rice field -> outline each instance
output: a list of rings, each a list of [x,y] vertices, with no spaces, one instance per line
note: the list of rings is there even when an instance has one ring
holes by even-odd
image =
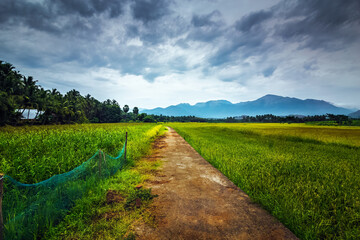
[[[171,123],[170,125],[182,136],[208,161],[222,172],[232,181],[283,223],[301,239],[358,239],[360,235],[360,127],[340,127],[310,126],[302,124],[226,124],[194,123]]]
[[[207,160],[295,233],[300,239],[359,239],[360,233],[360,127],[342,127],[314,126],[302,124],[246,124],[168,123]],[[99,149],[112,156],[116,156],[121,149],[125,140],[125,132],[128,131],[128,158],[131,164],[148,152],[152,139],[162,130],[162,125],[150,124],[123,123],[119,124],[96,124],[18,127],[0,127],[0,171],[23,183],[37,183],[57,174],[68,172],[90,158]],[[140,174],[129,169],[125,169],[106,181],[99,184],[88,193],[86,198],[80,199],[64,220],[55,225],[39,226],[39,231],[32,237],[55,239],[59,236],[63,239],[111,239],[115,236],[123,239],[132,221],[142,215],[142,211],[128,212],[124,211],[121,219],[105,220],[99,217],[115,209],[103,204],[105,195],[108,189],[119,191],[125,196],[131,193],[134,184],[141,182],[143,178]]]
[[[44,180],[54,175],[63,173],[71,170],[87,160],[100,149],[109,155],[116,156],[121,149],[125,141],[125,132],[128,132],[128,149],[129,159],[138,159],[148,147],[150,139],[154,137],[161,126],[155,124],[119,123],[117,124],[93,124],[71,125],[34,126],[14,127],[9,126],[0,128],[0,172],[6,174],[23,183],[36,183]]]
[[[108,222],[107,231],[93,230],[97,223],[92,220],[104,211],[109,211],[104,199],[108,190],[121,192],[125,196],[131,194],[135,184],[140,183],[142,175],[129,169],[136,161],[149,152],[151,142],[162,130],[162,125],[152,124],[136,124],[120,123],[118,124],[96,124],[22,127],[0,127],[0,172],[10,176],[20,182],[27,184],[37,183],[59,174],[66,174],[48,184],[41,183],[32,187],[25,187],[13,185],[9,181],[5,181],[3,208],[5,227],[5,237],[11,239],[26,239],[57,238],[62,233],[62,239],[78,237],[85,233],[81,231],[88,230],[85,239],[104,239],[102,234],[109,234],[112,225],[116,230],[115,238],[123,237],[132,221],[140,217],[142,213],[130,212],[124,214],[126,221],[118,221]],[[104,153],[116,157],[122,149],[125,141],[125,132],[128,132],[127,156],[126,167],[109,178],[99,178],[98,164],[100,160],[95,160],[95,165],[91,165],[88,159],[98,158],[99,154],[95,154],[100,148]],[[67,175],[69,171],[79,166],[84,162],[89,163],[83,169],[90,167],[87,173],[96,172],[89,177],[72,179]],[[116,158],[107,157],[103,159],[102,173],[104,174],[105,166],[114,163],[118,164]],[[69,225],[63,217],[72,218]],[[66,210],[73,208],[68,216]],[[124,159],[119,159],[120,167]]]

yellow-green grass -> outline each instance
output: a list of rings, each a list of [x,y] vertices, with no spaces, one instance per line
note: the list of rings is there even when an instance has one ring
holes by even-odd
[[[302,124],[230,124],[172,123],[171,126],[181,135],[207,160],[226,175],[230,179],[288,227],[299,237],[303,239],[357,239],[360,235],[360,128],[352,127],[327,127],[309,126]]]
[[[288,124],[286,123],[283,124],[279,123],[220,123],[216,124],[217,127],[234,128],[242,129],[244,131],[248,129],[252,132],[259,133],[263,135],[270,135],[287,136],[297,137],[316,140],[328,143],[336,143],[343,144],[360,147],[360,127],[354,126],[322,126],[308,125],[301,123]],[[198,127],[199,126],[203,127],[210,126],[214,125],[210,123],[199,123]]]
[[[134,239],[134,230],[139,223],[145,222],[146,224],[155,226],[154,218],[151,213],[147,208],[151,200],[144,199],[140,197],[142,200],[141,208],[125,209],[126,200],[109,204],[106,203],[106,192],[110,190],[117,192],[128,199],[130,195],[136,194],[139,191],[134,189],[134,186],[141,184],[152,176],[150,173],[156,171],[160,164],[160,161],[146,161],[146,159],[141,159],[135,163],[134,167],[125,169],[116,173],[114,177],[105,182],[102,182],[100,186],[93,191],[89,192],[85,198],[80,199],[76,205],[63,220],[56,226],[50,229],[46,234],[45,239],[97,239],[101,240],[108,239]]]
[[[102,149],[105,153],[116,156],[123,146],[125,139],[125,132],[128,132],[127,165],[112,177],[86,186],[88,190],[82,198],[78,199],[73,209],[60,225],[56,226],[60,219],[55,222],[48,220],[46,226],[34,220],[34,226],[31,230],[31,239],[41,239],[45,234],[47,238],[71,238],[71,236],[96,236],[100,239],[104,236],[114,236],[114,239],[123,238],[131,223],[142,215],[141,210],[131,211],[126,212],[126,217],[116,218],[111,225],[97,224],[91,224],[98,218],[102,220],[94,222],[105,222],[101,217],[107,210],[106,201],[106,194],[108,190],[118,191],[122,196],[127,197],[133,193],[135,185],[142,181],[144,177],[141,173],[131,170],[137,160],[149,153],[150,144],[155,137],[164,131],[162,125],[152,124],[136,124],[121,123],[117,124],[95,124],[48,126],[16,127],[0,127],[0,171],[24,183],[35,183],[46,179],[52,176],[71,170],[90,158],[98,149]],[[18,233],[18,238],[29,237],[27,230],[19,227],[17,231],[24,231],[24,233]],[[34,216],[41,220],[49,216]],[[73,220],[69,224],[68,219]],[[96,229],[89,226],[96,226]]]
[[[156,124],[116,123],[118,124],[94,124],[72,125],[36,126],[14,127],[9,126],[0,128],[0,172],[6,174],[23,183],[34,183],[42,181],[54,175],[66,172],[81,164],[95,154],[98,149],[115,157],[123,145],[125,140],[125,132],[128,131],[128,158],[131,160],[140,158],[149,145],[149,141],[159,129],[160,125],[155,128]]]

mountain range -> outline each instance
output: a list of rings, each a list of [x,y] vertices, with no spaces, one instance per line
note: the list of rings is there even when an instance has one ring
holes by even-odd
[[[352,118],[356,118],[360,119],[360,110],[357,111],[349,114],[349,116]]]
[[[320,115],[329,113],[330,114],[342,114],[347,115],[355,111],[354,109],[349,109],[336,106],[328,102],[322,100],[308,99],[302,100],[297,98],[285,97],[269,94],[253,101],[242,102],[234,104],[225,100],[216,100],[198,103],[194,105],[191,105],[187,103],[182,103],[177,105],[173,105],[165,108],[143,109],[141,112],[149,114],[173,116],[193,116],[207,118],[222,118],[246,115],[251,116],[267,114],[271,114],[280,116],[295,115]]]

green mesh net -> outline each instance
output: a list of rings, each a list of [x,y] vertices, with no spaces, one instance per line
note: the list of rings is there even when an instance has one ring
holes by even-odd
[[[100,181],[114,174],[125,165],[125,159],[124,155],[126,142],[116,158],[106,154],[99,150],[89,159],[79,166],[68,172],[54,176],[41,182],[34,184],[23,184],[4,174],[3,184],[4,183],[3,205],[4,231],[5,239],[36,239],[36,236],[41,236],[48,228],[57,224],[67,213],[69,209],[75,205],[76,200],[80,199],[88,191]]]

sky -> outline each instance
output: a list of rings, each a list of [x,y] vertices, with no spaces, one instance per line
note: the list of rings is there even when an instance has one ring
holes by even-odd
[[[33,76],[44,89],[57,89],[63,94],[75,88],[83,95],[89,94],[99,100],[116,99],[122,107],[125,103],[131,107],[148,108],[162,107],[182,103],[194,103],[224,99],[234,103],[253,100],[269,94],[307,99],[321,99],[339,106],[360,109],[360,0],[128,0],[0,0],[0,60],[13,64],[22,75]]]

